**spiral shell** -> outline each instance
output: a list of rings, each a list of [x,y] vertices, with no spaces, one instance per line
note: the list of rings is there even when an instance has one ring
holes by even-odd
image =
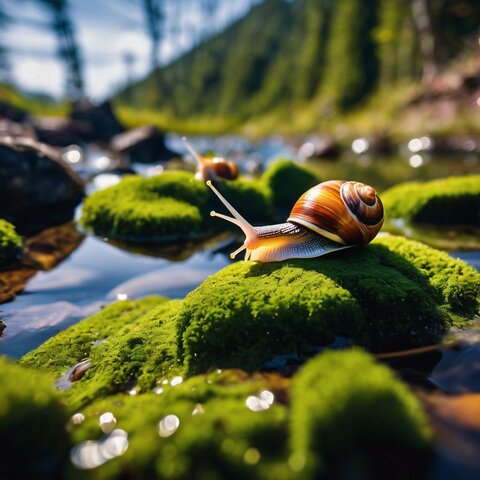
[[[334,180],[321,183],[304,193],[295,204],[287,221],[302,225],[336,242],[346,245],[357,245],[369,243],[381,229],[384,218],[383,206],[373,187],[359,182]]]
[[[208,162],[208,167],[212,169],[216,177],[222,178],[224,179],[233,180],[237,178],[239,174],[239,167],[234,161],[216,157],[205,161]]]

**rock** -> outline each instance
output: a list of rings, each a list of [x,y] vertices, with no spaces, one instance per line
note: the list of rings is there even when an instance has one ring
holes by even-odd
[[[291,430],[293,451],[291,459],[302,471],[302,478],[309,479],[327,478],[342,479],[351,477],[375,479],[394,478],[427,478],[432,445],[432,433],[425,414],[416,398],[386,367],[375,363],[372,357],[359,350],[326,352],[308,362],[294,379],[291,391]]]
[[[79,145],[83,143],[85,138],[89,138],[93,133],[92,127],[88,122],[69,118],[57,117],[43,117],[34,120],[33,125],[38,139],[42,142],[53,146],[62,147],[67,147],[70,145]]]
[[[79,121],[88,126],[88,133],[82,134],[82,140],[87,142],[92,141],[98,141],[109,142],[113,136],[123,132],[124,128],[116,117],[109,102],[104,102],[98,106],[85,99],[72,103],[72,109],[69,117],[75,121]]]
[[[321,136],[319,137],[315,137],[310,139],[301,145],[298,151],[298,155],[301,160],[328,159],[333,159],[338,157],[341,152],[340,146],[336,142],[334,138],[329,136]]]
[[[459,326],[479,310],[480,274],[473,268],[462,262],[454,260],[446,254],[416,242],[394,237],[377,239],[373,244],[309,260],[295,260],[273,263],[238,262],[211,276],[186,297],[178,313],[179,354],[186,373],[193,374],[213,368],[241,368],[253,370],[281,355],[296,353],[305,357],[338,337],[346,337],[355,343],[367,346],[374,350],[394,350],[437,342],[442,334],[454,323]]]
[[[270,165],[267,171],[263,174],[262,179],[271,191],[273,205],[276,210],[290,212],[294,204],[303,193],[320,182],[316,175],[292,161],[284,159],[277,161]]]
[[[0,383],[2,387],[2,395],[0,407],[0,442],[2,454],[2,478],[33,478],[40,479],[59,478],[59,469],[63,466],[68,440],[65,428],[67,416],[64,408],[51,386],[50,381],[39,372],[17,366],[0,357]]]
[[[480,175],[475,175],[461,177],[452,177],[423,183],[417,182],[406,183],[392,187],[382,194],[382,198],[388,219],[402,219],[409,222],[443,225],[463,225],[480,226]]]
[[[22,240],[20,236],[16,233],[14,226],[8,222],[4,220],[0,219],[0,265],[4,264],[13,260],[18,257],[21,251],[22,244]]]
[[[66,222],[72,218],[74,209],[84,196],[84,184],[81,178],[67,165],[62,161],[58,152],[44,144],[27,139],[0,139],[0,180],[3,186],[0,192],[0,216],[12,222],[21,234],[30,234],[39,231],[48,226]]]
[[[83,208],[81,221],[84,226],[93,230],[96,234],[132,243],[166,243],[205,237],[214,227],[225,228],[218,222],[211,222],[209,216],[212,205],[218,205],[204,183],[195,179],[191,173],[176,171],[169,171],[146,179],[138,177],[127,178],[115,186],[96,192],[86,200]],[[267,189],[259,182],[252,182],[241,179],[233,181],[225,181],[218,184],[219,189],[250,219],[264,218],[270,214],[270,206]]]
[[[167,161],[174,157],[179,157],[178,153],[171,150],[165,145],[165,136],[156,126],[142,126],[116,135],[111,139],[110,146],[116,152],[127,156],[131,163],[155,163]]]

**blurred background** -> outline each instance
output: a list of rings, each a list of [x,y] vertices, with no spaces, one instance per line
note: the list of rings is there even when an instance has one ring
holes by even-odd
[[[1,37],[0,98],[37,115],[66,115],[70,110],[70,101],[87,98],[96,103],[111,100],[120,119],[128,127],[153,124],[166,130],[215,134],[233,131],[253,137],[274,133],[299,134],[310,132],[328,132],[338,138],[372,134],[405,138],[422,128],[422,133],[431,135],[476,134],[480,128],[480,44],[480,3],[475,0],[244,0],[14,0],[2,0],[0,4]]]

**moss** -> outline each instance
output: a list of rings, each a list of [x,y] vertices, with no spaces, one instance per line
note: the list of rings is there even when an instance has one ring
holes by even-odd
[[[103,396],[135,387],[136,392],[151,389],[157,380],[167,374],[173,374],[181,369],[177,362],[175,314],[179,302],[156,298],[150,298],[124,306],[122,302],[109,307],[108,312],[103,312],[86,319],[54,337],[37,349],[22,358],[21,364],[35,365],[48,371],[55,380],[62,378],[78,361],[88,359],[91,365],[82,378],[72,384],[64,382],[69,388],[63,394],[66,402],[74,409]],[[62,345],[66,345],[65,351],[55,355]],[[108,322],[107,329],[104,328],[104,322]]]
[[[2,478],[56,478],[55,474],[61,465],[61,457],[67,444],[67,439],[65,429],[66,413],[47,379],[38,372],[17,366],[0,357],[0,383],[1,387],[0,404],[0,449],[2,453]]]
[[[179,354],[188,373],[203,372],[212,367],[255,369],[279,355],[296,353],[311,354],[312,349],[334,340],[335,336],[347,337],[356,343],[376,349],[387,349],[427,344],[436,341],[453,323],[460,325],[479,308],[479,273],[472,268],[433,249],[404,239],[389,237],[368,246],[342,251],[316,259],[270,263],[238,262],[213,275],[186,297],[179,311],[178,329]]]
[[[307,363],[293,381],[291,392],[292,405],[291,422],[293,458],[299,467],[305,464],[303,478],[322,478],[335,479],[355,477],[376,479],[391,478],[426,478],[431,437],[431,431],[425,415],[413,394],[385,367],[375,363],[372,357],[358,350],[346,352],[335,351],[326,352]]]
[[[269,409],[261,412],[250,411],[244,402],[249,395],[257,395],[268,386],[263,378],[246,378],[239,372],[223,372],[189,379],[176,386],[164,386],[164,392],[159,395],[150,393],[134,396],[118,395],[97,401],[83,410],[86,421],[72,432],[75,442],[99,438],[101,433],[98,427],[98,416],[105,411],[111,411],[117,419],[117,427],[128,432],[129,447],[123,456],[89,472],[85,475],[71,467],[65,473],[66,478],[112,479],[121,478],[128,471],[129,478],[149,478],[170,479],[205,478],[212,479],[269,478],[273,468],[287,456],[287,420],[285,407],[275,402]],[[178,430],[168,438],[159,438],[159,422],[165,415],[177,415],[180,422]],[[252,464],[245,460],[248,449],[254,449],[260,453],[259,463]],[[200,403],[204,413],[192,415],[193,409]],[[287,478],[285,473],[274,478]]]
[[[13,225],[6,221],[0,218],[0,264],[6,263],[14,259],[16,255],[20,253],[22,242],[21,237],[17,234]]]
[[[262,176],[262,180],[268,187],[271,191],[273,205],[276,209],[281,211],[290,210],[298,199],[305,191],[319,183],[319,179],[311,172],[292,161],[285,159],[281,159],[274,162]]]
[[[136,243],[166,243],[181,239],[193,239],[204,236],[209,229],[217,227],[219,222],[210,222],[209,213],[213,206],[218,207],[218,202],[203,182],[196,180],[190,172],[172,171],[151,178],[129,177],[116,185],[93,194],[85,200],[82,212],[81,224],[88,229],[92,229],[95,233],[119,240]],[[270,218],[271,209],[268,189],[260,182],[239,179],[234,181],[216,182],[217,187],[253,221]]]
[[[480,226],[480,175],[461,177],[453,177],[422,183],[415,182],[398,185],[388,190],[381,195],[386,211],[387,217],[391,219],[400,218],[408,221],[447,225],[467,225]]]

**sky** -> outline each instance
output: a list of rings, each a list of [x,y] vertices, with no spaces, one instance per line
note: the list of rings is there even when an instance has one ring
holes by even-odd
[[[71,15],[84,62],[84,72],[87,94],[96,101],[109,97],[116,90],[125,85],[128,76],[124,58],[127,53],[134,56],[131,73],[134,79],[141,79],[149,72],[150,42],[145,32],[145,22],[140,0],[70,0]],[[57,39],[47,26],[50,18],[47,10],[33,0],[4,0],[2,6],[12,20],[1,33],[2,44],[10,51],[9,57],[12,81],[23,90],[37,93],[41,92],[59,98],[65,93],[65,75],[63,66],[56,58]],[[165,64],[191,47],[201,36],[205,24],[200,14],[200,0],[172,0],[167,2],[166,17],[178,15],[177,8],[183,2],[188,6],[182,19],[182,30],[168,32],[160,50],[160,63]],[[251,4],[259,0],[220,0],[218,13],[208,24],[212,29],[220,30],[227,24],[245,13]]]

